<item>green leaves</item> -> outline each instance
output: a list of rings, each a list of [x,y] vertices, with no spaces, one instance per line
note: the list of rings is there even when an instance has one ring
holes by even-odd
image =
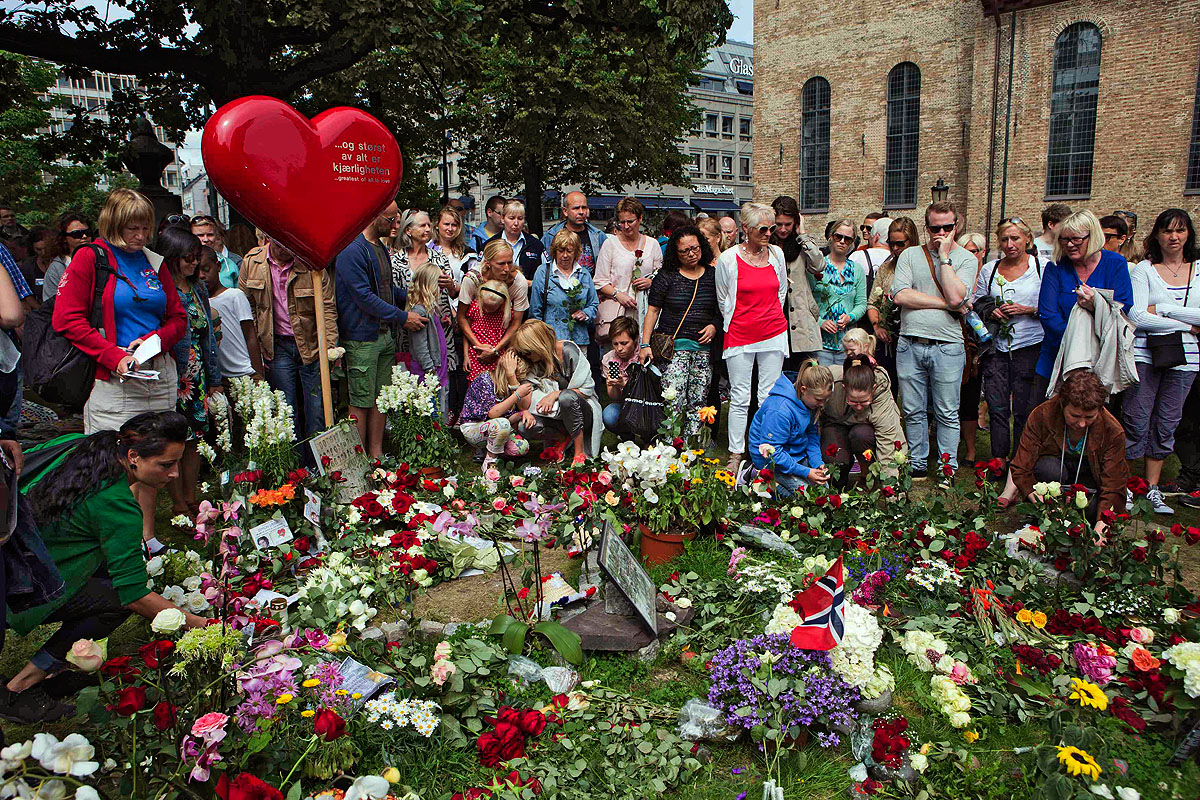
[[[545,637],[559,654],[571,664],[578,665],[583,664],[583,654],[580,637],[557,622],[550,620],[544,620],[531,627],[526,623],[509,616],[495,618],[488,633],[500,636],[504,648],[511,654],[518,655],[523,652],[526,637],[530,630]]]

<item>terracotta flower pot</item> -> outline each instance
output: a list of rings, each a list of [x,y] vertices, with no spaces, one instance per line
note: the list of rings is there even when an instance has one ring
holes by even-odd
[[[436,467],[421,467],[419,471],[422,477],[429,480],[439,480],[445,477],[445,472],[443,468],[434,466]]]
[[[643,561],[649,565],[655,565],[667,562],[680,555],[684,552],[684,542],[694,539],[696,535],[695,531],[680,533],[671,532],[665,533],[655,533],[644,525],[639,524],[641,536],[640,550]]]

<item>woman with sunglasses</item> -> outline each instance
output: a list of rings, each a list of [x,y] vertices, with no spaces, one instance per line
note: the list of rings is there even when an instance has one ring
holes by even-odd
[[[818,305],[822,347],[817,354],[818,363],[824,366],[839,364],[845,359],[841,341],[845,333],[866,311],[867,303],[866,280],[863,268],[850,258],[857,241],[854,223],[848,219],[840,219],[832,226],[829,236],[829,253],[825,256],[822,274],[813,278],[813,293]]]
[[[972,302],[976,304],[987,296],[995,303],[990,317],[999,325],[993,350],[982,356],[981,363],[983,390],[988,403],[991,450],[992,458],[1007,461],[1013,453],[1013,443],[1019,443],[1029,413],[1037,404],[1032,394],[1034,370],[1040,355],[1044,332],[1037,315],[1044,266],[1039,256],[1028,252],[1033,246],[1034,233],[1019,217],[1001,221],[995,230],[1002,257],[983,265],[973,291]]]
[[[892,301],[892,286],[897,259],[905,249],[920,245],[919,236],[915,223],[909,217],[898,217],[889,224],[885,243],[890,255],[877,267],[873,285],[868,298],[867,316],[877,342],[875,356],[880,366],[884,367],[891,379],[892,393],[896,393],[899,384],[896,369],[895,341],[899,330],[900,309]]]
[[[59,238],[59,255],[52,260],[43,279],[41,299],[44,302],[57,295],[59,284],[73,255],[82,245],[92,243],[92,234],[90,221],[79,213],[67,212],[59,216],[56,222]]]
[[[1112,291],[1114,299],[1127,314],[1133,305],[1133,291],[1127,262],[1119,253],[1103,250],[1104,236],[1098,218],[1088,209],[1069,215],[1054,231],[1053,262],[1045,265],[1037,310],[1045,333],[1036,369],[1033,400],[1035,404],[1045,398],[1051,374],[1070,315],[1076,305],[1090,313],[1094,310],[1095,289],[1107,289]]]
[[[180,464],[179,475],[167,485],[173,502],[173,513],[194,516],[198,508],[196,497],[200,460],[196,443],[207,434],[209,427],[207,403],[212,394],[224,391],[216,354],[216,339],[206,282],[197,277],[202,247],[199,238],[182,226],[167,226],[157,238],[154,249],[161,255],[173,278],[179,299],[187,314],[189,329],[172,350],[178,376],[178,396],[176,409],[187,420],[190,431]]]
[[[145,248],[154,227],[154,208],[147,197],[131,189],[116,189],[108,196],[98,220],[100,238],[93,247],[77,248],[60,284],[52,319],[53,328],[96,363],[94,385],[83,410],[85,434],[118,429],[128,420],[145,411],[174,411],[177,399],[177,367],[170,351],[187,333],[188,320],[169,269],[155,253],[152,260]],[[152,554],[165,547],[153,537],[157,492],[140,485],[133,488],[143,513],[143,535]],[[162,345],[159,353],[141,364],[132,354],[146,340],[157,334]],[[98,330],[91,321],[95,281],[105,280],[101,304],[103,324]],[[103,253],[109,269],[99,272],[97,250]],[[140,370],[156,372],[156,377],[130,377]]]
[[[728,435],[729,471],[737,473],[744,455],[747,421],[754,365],[758,366],[758,397],[764,401],[782,372],[783,359],[789,354],[788,325],[783,306],[788,288],[785,258],[782,249],[768,243],[775,224],[775,211],[770,205],[751,202],[743,205],[740,214],[746,241],[723,252],[716,261],[716,279],[717,297],[725,331],[723,357],[728,369],[730,389]]]

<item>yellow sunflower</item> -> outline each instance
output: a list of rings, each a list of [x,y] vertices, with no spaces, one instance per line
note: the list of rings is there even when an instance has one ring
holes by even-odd
[[[1017,621],[1024,624],[1029,624],[1032,619],[1032,614],[1027,608],[1022,608],[1017,614]]]
[[[1099,686],[1079,678],[1071,678],[1071,691],[1069,698],[1078,701],[1082,707],[1092,707],[1104,712],[1108,705],[1107,696]]]
[[[1065,765],[1069,774],[1073,776],[1086,776],[1093,781],[1098,780],[1102,770],[1093,757],[1087,752],[1073,746],[1061,747],[1056,748],[1058,752],[1057,757],[1058,761]]]

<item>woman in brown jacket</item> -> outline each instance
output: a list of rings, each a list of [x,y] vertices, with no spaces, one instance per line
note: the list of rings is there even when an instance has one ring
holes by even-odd
[[[1089,371],[1079,370],[1070,375],[1055,396],[1038,406],[1031,412],[1011,466],[1009,483],[999,501],[1004,508],[1020,497],[1031,497],[1035,482],[1058,482],[1064,486],[1081,484],[1094,493],[1086,512],[1087,519],[1095,524],[1099,513],[1111,509],[1123,511],[1129,471],[1125,456],[1125,434],[1121,425],[1103,406],[1109,395],[1097,376]]]

